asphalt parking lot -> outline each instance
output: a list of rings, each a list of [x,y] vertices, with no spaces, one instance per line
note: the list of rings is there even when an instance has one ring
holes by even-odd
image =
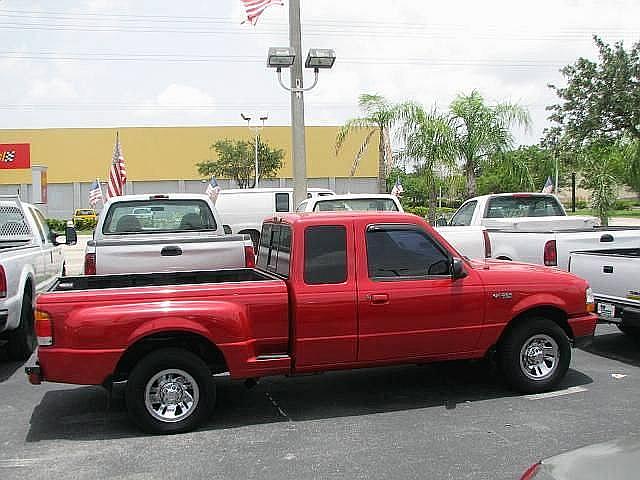
[[[22,364],[7,362],[0,352],[0,410],[4,416],[0,426],[0,479],[151,478],[258,478],[262,479],[303,478],[368,478],[499,479],[516,478],[533,461],[570,449],[635,433],[640,422],[637,399],[640,394],[640,346],[611,326],[599,326],[594,345],[587,351],[575,350],[570,371],[559,391],[544,395],[522,396],[508,390],[497,373],[486,362],[461,362],[340,372],[293,378],[278,377],[263,380],[251,390],[240,383],[220,378],[216,412],[204,427],[191,433],[165,437],[143,435],[128,422],[121,390],[116,390],[111,400],[102,388],[53,384],[29,385],[22,371]]]

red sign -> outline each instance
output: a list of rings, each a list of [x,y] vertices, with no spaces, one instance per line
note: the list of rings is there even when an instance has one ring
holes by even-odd
[[[31,167],[30,158],[30,144],[26,143],[21,144],[0,144],[0,169],[27,169]]]

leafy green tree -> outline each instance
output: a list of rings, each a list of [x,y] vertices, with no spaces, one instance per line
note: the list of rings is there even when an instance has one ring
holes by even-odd
[[[625,161],[627,165],[627,173],[624,178],[624,182],[636,191],[640,193],[640,42],[635,43],[629,51],[625,50],[623,42],[617,42],[612,45],[606,44],[598,36],[594,36],[594,41],[598,51],[598,61],[580,58],[573,64],[564,67],[561,71],[567,82],[566,87],[550,86],[557,94],[561,102],[547,108],[552,112],[550,117],[556,124],[546,135],[546,139],[555,138],[558,145],[563,145],[565,150],[576,152],[595,143],[614,143],[626,150]]]
[[[555,163],[554,152],[550,150],[537,145],[521,146],[514,150],[499,152],[490,157],[482,168],[481,173],[477,180],[477,186],[478,194],[498,193],[520,191],[539,191],[544,185],[548,177],[554,178],[555,172]],[[561,166],[559,178],[563,179],[562,164]],[[563,182],[559,182],[561,186]]]
[[[494,105],[488,105],[480,93],[475,90],[467,95],[458,95],[450,105],[450,113],[455,126],[457,148],[463,164],[463,169],[467,180],[466,193],[467,197],[476,196],[476,179],[479,174],[484,163],[498,152],[510,149],[514,140],[510,129],[514,126],[520,126],[528,129],[531,123],[530,115],[525,108],[517,104],[505,102]]]
[[[196,164],[199,174],[205,177],[213,176],[233,179],[240,188],[252,188],[256,185],[255,172],[255,141],[224,139],[214,143],[210,148],[215,150],[218,159],[203,162]],[[281,149],[272,148],[258,137],[258,178],[273,178],[281,167],[285,152]]]
[[[400,158],[409,159],[414,163],[415,173],[427,194],[426,203],[428,207],[428,221],[433,224],[436,218],[436,214],[438,190],[440,176],[437,174],[444,168],[450,168],[454,166],[457,153],[456,137],[453,121],[449,116],[439,113],[434,109],[428,111],[416,104],[405,104],[400,115],[403,121],[400,129],[404,147],[400,154]]]
[[[624,160],[624,150],[614,143],[597,143],[583,150],[582,169],[583,179],[581,183],[581,187],[591,190],[591,207],[600,219],[602,224],[606,226],[617,199],[618,186],[622,183],[627,167]]]
[[[363,113],[363,116],[347,120],[337,133],[335,144],[336,155],[340,152],[347,138],[355,132],[360,131],[366,132],[365,136],[352,163],[351,176],[355,174],[361,159],[368,149],[371,139],[378,133],[378,186],[379,192],[385,192],[387,175],[392,167],[393,159],[391,143],[391,130],[399,115],[399,108],[380,95],[362,94],[359,98],[359,106]]]

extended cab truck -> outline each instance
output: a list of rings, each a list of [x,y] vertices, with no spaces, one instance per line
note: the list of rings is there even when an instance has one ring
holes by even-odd
[[[153,195],[131,195],[114,197],[107,202],[96,226],[92,240],[86,244],[84,275],[181,271],[209,269],[238,268],[254,265],[254,251],[249,235],[226,235],[222,222],[208,195],[177,193]]]
[[[125,396],[129,415],[144,430],[169,433],[193,429],[207,416],[215,398],[214,373],[229,372],[231,378],[242,379],[441,360],[481,358],[494,351],[510,385],[521,392],[539,392],[553,388],[568,370],[572,344],[593,336],[596,322],[590,290],[584,280],[567,273],[539,266],[502,262],[465,260],[420,217],[399,213],[320,213],[316,214],[290,214],[267,221],[262,228],[256,269],[117,276],[69,277],[60,280],[50,292],[38,296],[36,322],[40,344],[37,363],[26,368],[31,384],[43,381],[98,385],[127,380]]]
[[[41,211],[33,205],[21,202],[18,196],[0,196],[0,340],[8,341],[7,350],[10,358],[17,360],[25,360],[30,356],[36,345],[33,315],[33,303],[36,295],[48,289],[59,276],[64,274],[64,260],[60,243],[74,244],[77,239],[73,227],[67,227],[66,238],[51,232]]]
[[[567,271],[570,252],[604,248],[622,248],[636,246],[640,240],[640,229],[636,227],[599,227],[594,217],[567,216],[565,210],[554,195],[535,193],[508,193],[482,196],[473,198],[465,202],[455,213],[449,223],[454,228],[482,225],[486,227],[490,239],[492,259],[511,260],[557,267]]]
[[[598,250],[572,253],[570,257],[569,271],[587,280],[593,287],[596,309],[601,322],[616,324],[620,330],[640,340],[640,248]]]
[[[355,211],[392,211],[405,212],[397,196],[390,194],[343,194],[328,196],[317,196],[309,198],[300,203],[295,211],[299,212]],[[491,257],[491,245],[488,233],[484,226],[475,226],[457,227],[443,226],[435,228],[454,248],[465,256],[471,258],[486,258]]]

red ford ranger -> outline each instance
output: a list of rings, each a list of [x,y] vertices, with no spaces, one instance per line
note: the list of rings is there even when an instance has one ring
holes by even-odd
[[[37,358],[25,371],[34,385],[42,381],[111,386],[111,382],[127,380],[126,403],[131,419],[146,431],[168,433],[186,431],[197,426],[211,411],[215,398],[214,374],[228,372],[231,378],[244,379],[405,363],[482,358],[493,352],[511,387],[527,393],[549,390],[567,373],[572,345],[593,336],[596,322],[591,291],[586,282],[571,274],[540,266],[499,261],[474,261],[463,258],[420,217],[399,213],[315,213],[283,216],[264,222],[255,269],[72,277],[60,278],[52,290],[37,297],[36,327],[39,343]]]

